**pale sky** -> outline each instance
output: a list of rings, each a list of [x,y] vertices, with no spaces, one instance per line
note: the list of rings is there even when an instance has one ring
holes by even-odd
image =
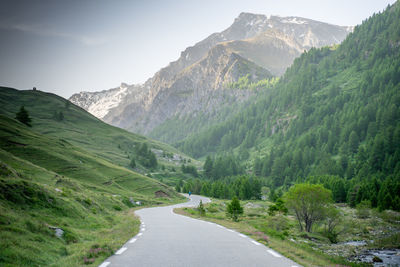
[[[55,93],[67,98],[78,91],[98,91],[118,87],[122,81],[129,84],[144,82],[161,68],[176,60],[186,47],[191,46],[215,32],[219,32],[229,27],[241,12],[248,12],[268,15],[295,16],[303,17],[343,26],[357,25],[373,14],[383,10],[388,4],[392,4],[396,0],[225,0],[142,0],[120,0],[67,0],[0,0],[0,85],[23,89],[29,89],[35,86],[39,90]]]

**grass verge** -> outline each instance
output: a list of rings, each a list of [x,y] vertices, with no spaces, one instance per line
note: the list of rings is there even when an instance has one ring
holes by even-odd
[[[288,237],[289,233],[284,225],[280,232],[267,223],[267,216],[262,208],[255,208],[245,212],[237,223],[227,218],[225,212],[225,205],[224,201],[214,199],[213,202],[205,205],[206,211],[206,216],[200,216],[196,208],[181,208],[173,210],[179,214],[216,223],[244,234],[261,243],[277,251],[286,257],[304,266],[367,266],[369,265],[350,262],[341,257],[332,256],[322,253],[306,243],[300,242]],[[289,223],[288,228],[295,227]],[[278,222],[276,223],[287,224],[287,222]]]

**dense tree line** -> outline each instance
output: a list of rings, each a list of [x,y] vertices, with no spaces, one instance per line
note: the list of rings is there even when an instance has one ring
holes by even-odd
[[[342,177],[329,175],[323,175],[319,176],[311,176],[305,179],[301,178],[297,179],[296,183],[300,183],[305,182],[313,184],[321,184],[326,188],[332,191],[332,197],[335,202],[348,202],[350,206],[354,207],[363,201],[367,200],[370,204],[371,207],[381,210],[387,209],[400,210],[400,181],[388,176],[386,179],[380,179],[376,176],[368,179],[363,179],[357,178],[348,180],[348,179]]]
[[[225,177],[238,175],[244,173],[244,169],[236,158],[232,156],[220,156],[213,160],[209,155],[204,163],[203,170],[204,177],[215,180]]]
[[[196,167],[192,165],[187,165],[183,164],[182,163],[181,168],[182,173],[192,174],[194,177],[198,177],[197,167],[196,169]]]
[[[184,183],[180,181],[175,188],[185,193],[191,192],[195,194],[199,194],[210,197],[226,199],[232,199],[233,197],[237,197],[242,200],[255,199],[261,199],[261,190],[262,184],[261,180],[255,177],[239,176],[233,177],[227,177],[222,179],[216,180],[192,179],[188,180]]]
[[[147,143],[143,143],[135,145],[134,151],[134,155],[132,157],[131,162],[131,166],[136,166],[136,161],[137,161],[142,165],[145,167],[150,168],[156,168],[158,164],[156,156],[151,150],[148,146]]]
[[[298,180],[305,177],[330,175],[335,176],[345,185],[345,189],[337,199],[355,205],[364,199],[370,200],[372,205],[383,209],[387,208],[400,209],[398,204],[400,172],[400,4],[395,4],[383,13],[374,15],[355,29],[341,45],[333,47],[314,48],[302,54],[287,71],[273,89],[264,90],[255,103],[241,110],[239,114],[209,129],[182,142],[179,146],[183,151],[197,157],[214,152],[235,151],[240,158],[246,159],[248,151],[252,148],[253,173],[260,177],[266,177],[273,189],[280,187],[288,188]]]

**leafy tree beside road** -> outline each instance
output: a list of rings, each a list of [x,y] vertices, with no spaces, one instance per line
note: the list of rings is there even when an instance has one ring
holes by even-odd
[[[285,201],[288,209],[294,212],[299,223],[300,231],[304,230],[308,232],[312,232],[312,227],[315,222],[321,221],[325,219],[327,209],[330,203],[332,203],[332,195],[331,191],[318,184],[296,184],[290,188],[288,192],[284,196]]]

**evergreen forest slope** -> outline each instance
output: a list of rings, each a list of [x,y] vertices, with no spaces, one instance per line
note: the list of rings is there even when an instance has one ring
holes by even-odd
[[[400,6],[398,2],[381,13],[375,14],[360,25],[340,45],[310,50],[302,54],[286,72],[273,88],[261,89],[255,103],[246,107],[225,122],[217,124],[177,144],[179,149],[195,157],[201,157],[214,153],[221,154],[234,152],[239,159],[246,161],[246,168],[257,176],[266,177],[272,188],[282,187],[286,188],[298,181],[329,175],[327,179],[318,182],[332,181],[325,186],[332,187],[332,183],[343,185],[342,197],[336,201],[348,201],[354,204],[363,200],[370,200],[375,207],[400,209],[400,39]]]

